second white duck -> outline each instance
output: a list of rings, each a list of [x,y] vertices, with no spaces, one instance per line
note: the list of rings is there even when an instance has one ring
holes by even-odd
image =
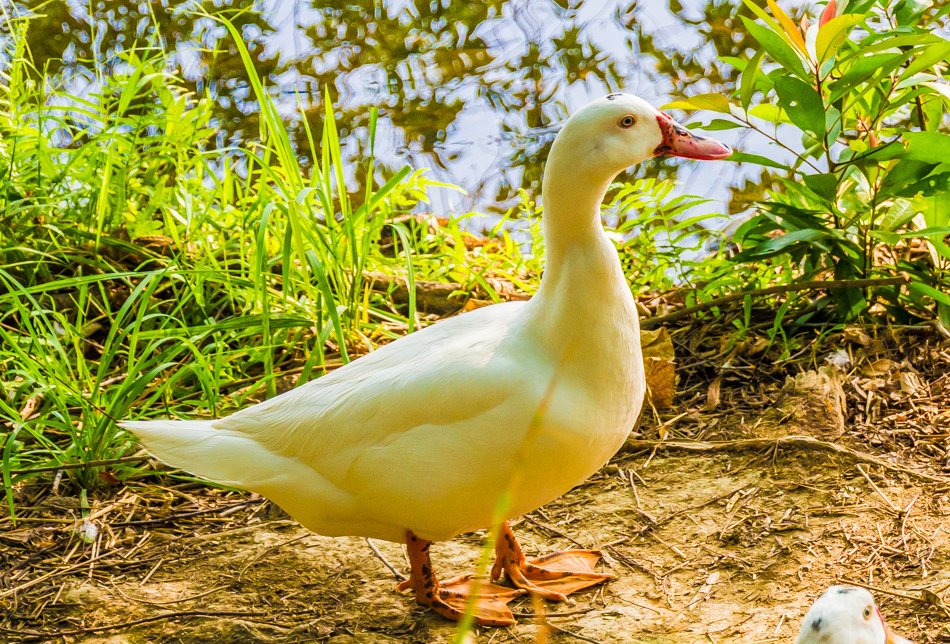
[[[827,589],[814,603],[805,616],[796,644],[912,644],[909,640],[894,634],[885,621],[870,592],[863,588],[852,586],[834,585]]]

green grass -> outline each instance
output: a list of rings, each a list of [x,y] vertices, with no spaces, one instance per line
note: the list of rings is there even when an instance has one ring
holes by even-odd
[[[30,64],[25,45],[28,22],[12,23],[16,47],[0,87],[0,369],[2,376],[0,448],[7,506],[13,512],[13,488],[41,469],[64,465],[71,481],[84,490],[101,485],[102,468],[73,466],[122,458],[132,446],[113,421],[130,416],[214,415],[275,393],[293,378],[312,379],[330,363],[347,362],[349,348],[379,342],[379,321],[416,325],[415,310],[400,311],[371,291],[363,275],[368,270],[400,271],[412,279],[409,231],[392,219],[412,209],[429,184],[423,173],[404,168],[380,184],[369,181],[356,200],[347,192],[341,149],[332,110],[327,110],[309,155],[320,162],[305,176],[274,104],[237,38],[261,112],[261,136],[241,150],[215,148],[211,99],[190,94],[168,67],[162,51],[144,47],[123,53],[123,73],[100,77],[103,85],[92,96],[80,97],[55,86]],[[394,257],[382,255],[378,246],[384,226],[395,227],[400,248]],[[112,465],[122,476],[134,473],[130,466]],[[374,177],[372,155],[366,162],[365,176]]]

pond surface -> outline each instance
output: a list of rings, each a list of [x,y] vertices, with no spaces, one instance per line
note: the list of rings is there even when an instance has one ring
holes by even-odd
[[[538,194],[543,158],[559,123],[578,107],[611,91],[629,91],[659,106],[673,94],[718,91],[735,83],[735,71],[717,62],[716,55],[749,56],[754,44],[744,32],[732,29],[747,12],[739,0],[580,0],[440,1],[357,0],[332,2],[276,0],[248,3],[217,1],[211,3],[238,24],[259,70],[281,102],[302,156],[307,147],[299,110],[301,102],[307,119],[319,128],[322,88],[329,84],[348,155],[361,156],[371,105],[381,108],[376,150],[383,168],[430,167],[432,178],[462,186],[467,195],[441,189],[430,194],[436,214],[501,211],[518,202],[518,188]],[[239,59],[222,26],[189,10],[191,3],[112,0],[30,1],[19,5],[20,12],[33,14],[28,40],[37,68],[49,70],[59,81],[78,88],[96,83],[90,60],[109,70],[123,48],[160,43],[171,53],[170,62],[193,88],[216,98],[222,146],[257,134],[257,109]],[[713,197],[725,208],[740,210],[757,194],[756,171],[722,163],[687,163],[656,161],[649,172],[679,173],[683,191]],[[735,130],[715,134],[734,145]]]

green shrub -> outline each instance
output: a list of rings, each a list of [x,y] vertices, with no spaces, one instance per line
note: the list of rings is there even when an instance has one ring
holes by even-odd
[[[833,289],[812,311],[827,307],[836,319],[849,320],[868,315],[904,322],[935,317],[950,329],[950,247],[945,240],[950,232],[950,135],[946,134],[950,87],[945,78],[950,45],[945,35],[950,6],[934,7],[926,0],[831,0],[818,19],[803,17],[798,23],[771,0],[769,14],[750,0],[743,0],[758,19],[741,18],[760,47],[751,57],[724,60],[742,71],[733,95],[704,94],[671,103],[671,107],[708,110],[730,116],[705,124],[712,129],[745,128],[773,143],[776,155],[735,154],[734,161],[758,164],[778,171],[781,189],[768,192],[768,200],[758,204],[756,212],[734,235],[741,250],[735,258],[736,263],[771,263],[783,279],[865,281],[864,285]],[[902,283],[875,279],[905,277]]]

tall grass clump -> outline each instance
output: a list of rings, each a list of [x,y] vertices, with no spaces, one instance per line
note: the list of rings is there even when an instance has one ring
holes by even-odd
[[[377,183],[371,155],[365,163],[366,188],[348,193],[341,147],[327,89],[322,122],[313,129],[305,119],[313,167],[304,172],[274,103],[231,23],[221,21],[233,34],[260,109],[260,136],[239,149],[216,147],[212,99],[189,92],[158,48],[142,47],[123,51],[109,74],[100,73],[93,89],[80,92],[56,82],[32,66],[26,46],[29,21],[11,21],[11,46],[0,84],[0,454],[7,505],[12,514],[16,487],[43,472],[58,470],[83,491],[136,472],[123,460],[132,446],[113,421],[131,415],[211,415],[272,394],[348,358],[348,350],[368,344],[379,320],[413,325],[415,312],[396,309],[372,292],[364,275],[371,270],[407,270],[409,237],[397,218],[425,198],[426,178],[406,168]],[[392,228],[398,251],[382,254],[379,241],[385,228]],[[372,143],[376,114],[367,135]]]

